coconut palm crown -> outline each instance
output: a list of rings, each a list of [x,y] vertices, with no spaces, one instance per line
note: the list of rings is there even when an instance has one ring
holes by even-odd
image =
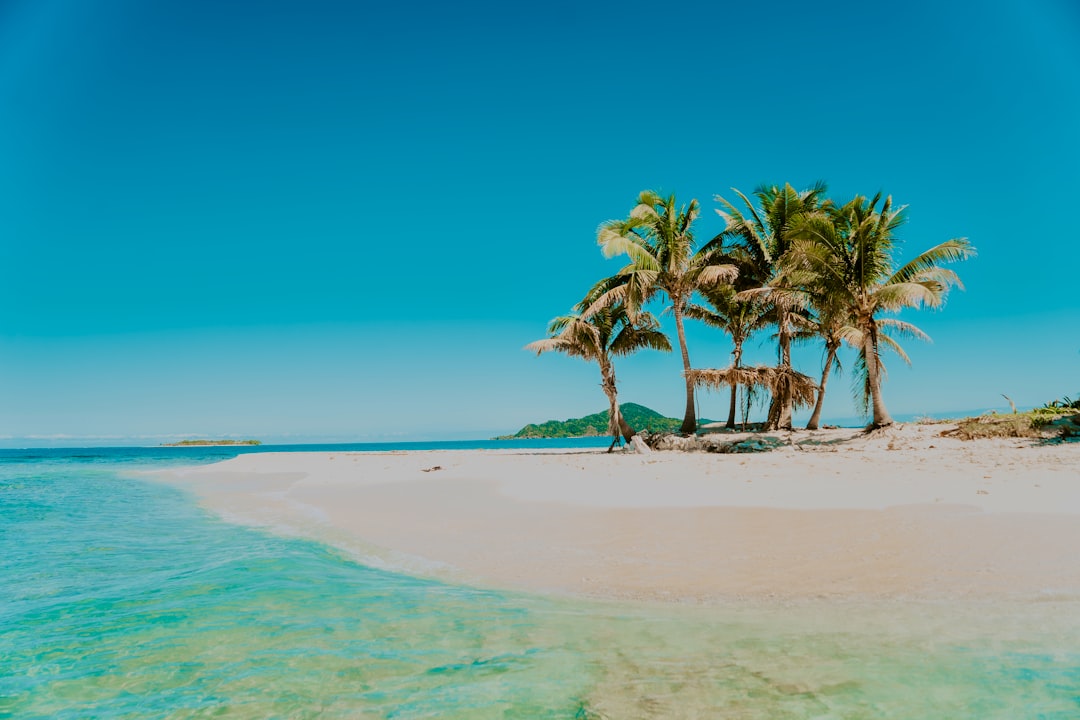
[[[701,210],[696,199],[683,206],[677,205],[674,195],[664,197],[652,191],[639,193],[637,204],[626,219],[607,221],[598,229],[598,242],[607,258],[626,254],[630,261],[614,276],[597,285],[602,291],[595,306],[616,302],[622,302],[631,315],[637,314],[645,303],[660,294],[666,296],[674,318],[686,384],[686,407],[680,433],[693,434],[697,428],[693,383],[689,376],[691,368],[683,321],[686,309],[696,289],[728,282],[736,276],[738,270],[717,251],[697,251],[692,227]]]
[[[616,380],[612,357],[630,354],[640,349],[648,348],[665,351],[672,350],[669,340],[659,329],[659,324],[650,313],[642,312],[631,315],[623,302],[615,302],[589,311],[596,301],[595,291],[575,306],[571,314],[558,317],[551,321],[548,332],[551,337],[531,343],[525,347],[539,354],[550,351],[556,351],[597,363],[601,372],[601,385],[609,401],[609,432],[613,438],[612,448],[621,436],[628,442],[635,433],[622,416],[618,406]]]
[[[865,373],[864,398],[872,407],[872,428],[883,427],[893,423],[882,398],[881,385],[883,374],[880,351],[883,345],[898,353],[907,362],[908,357],[892,335],[904,335],[921,339],[929,339],[916,326],[895,318],[880,318],[881,313],[897,312],[905,308],[938,308],[943,304],[951,287],[962,285],[956,273],[940,265],[974,256],[975,250],[965,238],[951,239],[920,254],[894,271],[892,258],[897,242],[896,232],[905,221],[904,207],[893,208],[891,196],[883,199],[880,193],[871,199],[859,195],[840,208],[830,208],[804,215],[792,228],[792,243],[785,256],[783,273],[789,285],[808,284],[804,276],[799,280],[798,273],[809,273],[817,278],[813,282],[827,289],[833,301],[846,307],[851,329],[841,331],[846,341],[856,346],[859,354],[857,367]]]
[[[772,305],[777,332],[778,368],[785,372],[791,371],[791,345],[796,333],[796,313],[800,305],[800,295],[777,282],[782,266],[782,261],[792,244],[791,230],[800,217],[828,208],[831,204],[825,196],[825,183],[819,182],[804,191],[797,191],[789,183],[782,186],[759,186],[753,193],[757,204],[738,190],[732,189],[744,204],[745,210],[720,196],[715,197],[722,207],[716,211],[725,222],[725,229],[705,247],[709,251],[728,245],[727,254],[739,259],[743,285],[749,288],[742,293],[744,297],[756,296]],[[767,428],[791,428],[792,397],[784,384],[780,384],[770,406]]]

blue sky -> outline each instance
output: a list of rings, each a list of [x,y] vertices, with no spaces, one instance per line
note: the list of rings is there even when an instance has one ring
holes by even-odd
[[[171,436],[237,435],[271,440],[364,440],[484,437],[539,420],[582,415],[605,407],[595,368],[563,356],[536,357],[522,350],[596,280],[619,269],[594,244],[597,225],[628,213],[638,192],[647,188],[702,201],[699,238],[720,230],[713,197],[767,182],[802,186],[823,178],[837,200],[884,190],[909,208],[904,257],[952,237],[970,237],[980,256],[956,267],[965,283],[942,311],[909,315],[935,342],[907,345],[915,365],[891,364],[885,399],[895,415],[1002,407],[1004,392],[1025,406],[1080,391],[1080,234],[1074,221],[1080,173],[1080,9],[1068,0],[819,4],[645,3],[410,3],[7,0],[0,7],[0,440],[15,445],[94,441],[154,443]],[[681,414],[678,355],[641,354],[617,365],[622,399]],[[730,344],[703,326],[690,328],[690,353],[694,366],[726,366]],[[846,377],[833,382],[826,414],[837,420],[855,415]],[[803,371],[817,372],[821,350],[806,346],[795,359]],[[764,337],[749,346],[749,361],[771,361],[775,352]],[[702,394],[702,415],[723,415],[724,396]]]

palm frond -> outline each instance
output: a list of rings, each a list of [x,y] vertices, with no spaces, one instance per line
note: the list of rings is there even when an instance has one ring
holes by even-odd
[[[651,253],[646,245],[645,240],[635,233],[625,222],[613,221],[599,227],[597,241],[602,249],[604,255],[609,258],[624,254],[628,256],[632,262],[647,262],[656,263],[656,259]]]
[[[578,306],[580,314],[583,319],[589,319],[605,309],[617,304],[625,304],[629,288],[624,282],[601,289],[596,293],[588,295]],[[590,303],[584,306],[586,302]]]
[[[648,201],[643,193],[639,198],[639,203],[631,210],[630,215],[632,219],[648,223],[654,222],[659,218],[654,206],[655,202]]]
[[[917,308],[924,306],[933,308],[939,306],[943,299],[942,287],[938,284],[933,282],[904,282],[886,285],[876,289],[873,294],[875,305],[882,310],[894,311],[907,307]]]
[[[729,284],[733,282],[739,275],[739,270],[737,266],[733,264],[715,264],[711,265],[706,265],[700,268],[693,279],[695,285],[702,286]]]
[[[864,353],[860,352],[856,356],[852,377],[852,397],[861,415],[866,416],[870,415],[871,397],[870,380],[866,365],[866,359]]]
[[[909,282],[913,280],[921,273],[931,270],[940,270],[939,264],[960,261],[976,256],[976,252],[974,248],[966,238],[950,239],[922,253],[897,270],[888,280],[888,284]],[[952,283],[962,288],[958,278],[953,274]]]
[[[603,350],[603,341],[597,328],[578,318],[573,318],[564,324],[559,332],[552,337],[530,343],[526,348],[539,354],[551,351],[559,351],[571,356],[581,357],[588,360],[598,360]]]
[[[817,383],[813,378],[786,367],[759,366],[730,367],[722,369],[693,369],[686,375],[696,387],[720,389],[726,386],[760,387],[767,389],[775,395],[785,394],[797,406],[812,406],[816,397]]]
[[[692,383],[697,387],[709,389],[722,389],[730,386],[771,388],[773,375],[775,368],[759,365],[753,366],[728,367],[721,369],[694,369],[690,371],[689,377]]]
[[[685,307],[684,313],[686,317],[698,320],[716,328],[725,329],[727,324],[728,318],[720,313],[712,311],[702,306],[691,303]]]
[[[640,349],[652,349],[666,352],[670,352],[672,348],[669,340],[665,334],[659,330],[655,322],[650,315],[651,323],[645,327],[638,327],[631,325],[625,325],[611,343],[610,348],[613,355],[628,355]]]
[[[651,190],[643,190],[638,197],[638,206],[647,206],[654,209],[658,205],[663,205],[663,199],[661,195],[655,191]]]
[[[837,334],[839,338],[849,346],[853,348],[858,348],[862,347],[864,340],[864,335],[862,331],[853,325],[844,325],[839,330]]]
[[[543,339],[532,342],[526,345],[524,349],[535,352],[538,355],[547,352],[561,349],[565,343],[563,339],[555,337]]]
[[[931,338],[920,329],[911,323],[894,318],[878,318],[876,322],[879,328],[884,330],[892,335],[896,335],[926,342],[932,342]]]
[[[890,349],[895,353],[909,366],[912,364],[910,358],[896,340],[890,336],[882,333],[878,335],[879,343]],[[882,368],[882,372],[884,372],[884,368]]]

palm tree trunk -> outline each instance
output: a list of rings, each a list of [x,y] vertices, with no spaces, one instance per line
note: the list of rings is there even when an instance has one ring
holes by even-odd
[[[742,425],[742,430],[746,431],[748,427],[748,422],[750,410],[753,399],[753,386],[749,385],[744,390]]]
[[[827,343],[827,356],[822,373],[814,410],[810,419],[805,429],[812,430],[818,430],[819,424],[827,382],[839,346],[832,343]]]
[[[889,414],[884,404],[880,388],[881,378],[881,371],[878,350],[877,330],[876,325],[872,325],[865,334],[866,338],[863,349],[871,396],[873,413],[872,428],[880,428],[893,424],[893,420]]]
[[[773,397],[771,402],[765,430],[792,429],[792,406],[790,392],[786,385],[783,385]],[[791,368],[791,336],[789,329],[788,310],[778,308],[779,367],[784,368]]]
[[[683,435],[690,435],[696,433],[697,425],[694,398],[694,386],[690,376],[691,369],[683,324],[683,310],[681,302],[673,302],[673,310],[684,370],[684,375],[686,386],[686,407],[683,421],[679,431]]]
[[[777,428],[790,430],[792,426],[792,402],[790,388],[785,384],[780,400],[779,414],[777,420]],[[792,339],[787,320],[788,314],[784,313],[785,324],[780,334],[781,348],[781,365],[785,368],[791,368],[791,343]]]
[[[780,405],[780,401],[778,397],[774,396],[770,402],[764,430],[769,431],[778,429],[779,425]]]
[[[601,367],[603,380],[602,385],[604,391],[609,400],[609,432],[612,436],[616,442],[621,435],[628,443],[635,433],[622,416],[617,399],[616,380],[613,369],[609,363]],[[615,442],[611,446],[614,447]]]
[[[735,383],[731,383],[731,394],[729,411],[726,428],[730,429],[734,429],[736,425],[737,401],[737,395],[738,385]],[[741,364],[741,357],[742,353],[741,342],[736,341],[733,353],[733,359],[732,368],[738,368]]]

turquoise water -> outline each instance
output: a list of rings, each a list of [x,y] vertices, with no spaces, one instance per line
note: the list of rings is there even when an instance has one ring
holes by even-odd
[[[893,602],[687,607],[624,605],[527,596],[451,586],[364,567],[328,547],[224,523],[201,509],[182,491],[127,475],[126,470],[216,460],[233,452],[209,448],[201,451],[55,451],[0,454],[0,717],[27,718],[337,718],[1022,718],[1080,718],[1080,603],[1070,598],[1020,603]]]

